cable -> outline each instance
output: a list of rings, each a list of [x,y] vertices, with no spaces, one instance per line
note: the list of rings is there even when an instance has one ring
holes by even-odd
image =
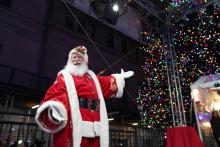
[[[74,19],[78,24],[85,34],[87,38],[88,37],[89,40],[95,48],[104,61],[107,65],[107,66],[111,66],[110,65],[101,52],[98,48],[95,43],[91,38],[85,29],[84,29],[76,15],[74,13],[68,5],[66,1],[67,0],[62,0],[68,10],[71,14]],[[110,67],[111,71],[113,71],[112,68],[111,69]]]
[[[67,0],[62,0],[68,10],[74,19],[76,21],[83,31],[88,38],[89,40],[95,48],[106,64],[107,64],[108,68],[107,68],[104,70],[102,71],[106,71],[106,69],[110,69],[112,73],[113,72],[114,72],[112,68],[111,67],[112,65],[119,61],[123,58],[128,55],[128,53],[126,54],[121,58],[115,62],[111,65],[110,65],[101,52],[98,48],[95,43],[91,38],[85,29],[84,29],[76,15],[75,15],[71,9],[68,5],[66,1]],[[132,96],[125,87],[125,90],[129,96],[129,97],[133,97]]]

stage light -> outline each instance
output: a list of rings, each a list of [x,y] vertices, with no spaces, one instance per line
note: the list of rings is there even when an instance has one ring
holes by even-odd
[[[109,118],[108,121],[113,121],[115,119],[113,118]]]
[[[30,108],[35,109],[39,107],[39,105],[35,105]]]
[[[18,140],[18,144],[22,144],[24,142],[22,140]]]
[[[198,119],[201,120],[199,121],[204,120],[204,118],[203,114],[199,114],[198,117]]]
[[[99,0],[92,0],[91,5],[91,9],[92,7],[93,12],[98,18],[102,19],[111,24],[116,25],[119,17],[126,13],[128,10],[126,2],[124,1],[119,0],[115,1]]]
[[[114,4],[112,8],[113,8],[113,11],[117,12],[119,9],[118,4]]]
[[[131,125],[136,126],[138,125],[138,123],[134,123]]]

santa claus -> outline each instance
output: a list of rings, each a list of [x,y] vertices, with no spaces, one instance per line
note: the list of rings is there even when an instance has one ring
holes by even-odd
[[[101,147],[109,147],[109,127],[107,113],[104,98],[107,99],[113,97],[121,97],[123,93],[124,83],[125,85],[124,79],[133,76],[133,71],[124,72],[123,69],[120,74],[114,74],[110,76],[99,76],[95,75],[92,71],[88,69],[88,60],[87,49],[83,46],[78,46],[70,51],[68,60],[67,64],[63,70],[58,73],[57,78],[53,85],[49,88],[46,94],[37,111],[35,119],[38,125],[45,131],[53,134],[53,147]]]

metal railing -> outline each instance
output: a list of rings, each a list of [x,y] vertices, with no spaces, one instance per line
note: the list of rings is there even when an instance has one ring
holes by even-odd
[[[33,118],[33,114],[28,113],[22,114],[22,112],[16,111],[12,112],[2,108],[0,111],[0,147],[10,147],[14,145],[15,147],[19,146],[19,147],[23,146],[28,147],[50,147],[52,142],[51,135],[44,132],[37,126]],[[110,126],[110,147],[161,147],[165,146],[165,140],[164,138],[165,134],[165,130],[151,129],[136,127],[114,126]],[[43,91],[47,89],[53,80],[43,76],[35,74],[22,70],[0,64],[0,74],[1,72],[0,83],[8,85],[15,87],[26,88]],[[1,109],[1,102],[0,107]]]
[[[48,134],[39,129],[39,127],[34,123],[16,122],[0,121],[0,146],[3,147],[19,146],[30,147],[50,147],[51,145],[51,136]]]
[[[52,141],[51,135],[44,132],[38,127],[34,121],[33,117],[25,116],[16,116],[12,115],[14,116],[5,116],[1,117],[0,122],[0,147],[10,147],[14,145],[14,147],[51,147]],[[165,129],[151,129],[139,127],[114,126],[110,125],[110,147],[165,147]],[[10,121],[12,120],[17,120],[15,121]]]

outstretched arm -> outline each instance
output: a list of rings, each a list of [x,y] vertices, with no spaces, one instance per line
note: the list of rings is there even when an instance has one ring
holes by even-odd
[[[125,86],[125,82],[124,79],[128,78],[134,75],[134,72],[133,71],[129,71],[125,72],[123,71],[125,70],[121,69],[121,73],[117,74],[113,74],[110,76],[97,76],[99,80],[102,90],[103,94],[105,98],[113,97],[117,97],[120,98],[122,96],[124,87]]]
[[[48,90],[45,96],[38,109],[36,114],[35,119],[37,123],[41,128],[43,130],[46,132],[51,133],[55,133],[59,131],[65,127],[67,122],[67,112],[68,100],[66,92],[65,87],[62,76],[60,75],[59,75],[54,83]]]

